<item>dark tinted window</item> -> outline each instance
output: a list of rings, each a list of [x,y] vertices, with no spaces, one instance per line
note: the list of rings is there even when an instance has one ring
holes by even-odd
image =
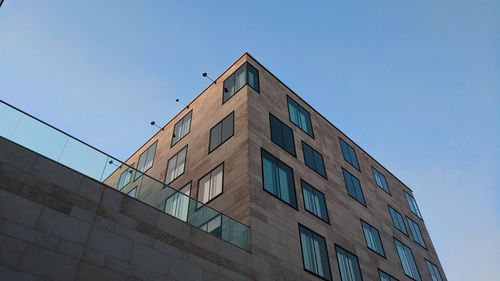
[[[274,115],[270,114],[271,137],[272,141],[284,149],[289,153],[294,156],[296,156],[294,137],[292,129],[275,117]]]
[[[343,154],[344,160],[346,161],[358,170],[360,170],[359,164],[357,158],[355,150],[343,140],[344,139],[339,138],[342,152]]]
[[[346,170],[342,169],[345,182],[347,190],[349,195],[360,203],[364,205],[366,205],[364,197],[362,190],[361,185],[358,179]]]
[[[415,242],[421,246],[425,248],[426,248],[426,245],[423,236],[421,232],[418,224],[414,221],[407,217],[407,220],[410,231]]]
[[[223,143],[228,139],[233,136],[234,132],[234,111],[220,122],[210,130],[210,137],[209,152],[212,151]]]
[[[326,172],[324,164],[323,156],[318,152],[304,142],[302,142],[303,153],[304,157],[305,164],[312,169],[322,176],[326,178]]]

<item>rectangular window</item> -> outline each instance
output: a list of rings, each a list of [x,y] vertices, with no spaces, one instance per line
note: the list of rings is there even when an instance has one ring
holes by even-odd
[[[303,151],[304,161],[307,166],[312,169],[320,175],[326,178],[326,172],[323,157],[322,155],[307,144],[304,142],[302,142],[302,147]]]
[[[295,189],[293,171],[289,166],[263,149],[261,150],[263,181],[263,189],[295,208],[297,208],[296,196]]]
[[[242,88],[247,84],[251,87],[258,92],[260,91],[259,80],[259,75],[258,70],[249,63],[246,63],[241,66],[223,82],[223,104],[228,100]]]
[[[185,168],[185,164],[187,153],[187,144],[186,146],[168,160],[166,177],[165,179],[165,183],[168,184],[179,177],[184,173]]]
[[[142,174],[147,172],[153,165],[154,158],[156,150],[157,142],[157,141],[154,143],[140,155],[137,170],[139,171],[137,172],[136,172],[134,180],[140,177]]]
[[[386,192],[390,194],[390,192],[385,176],[382,174],[372,166],[372,170],[377,186],[379,187]]]
[[[442,281],[442,278],[439,270],[437,266],[429,261],[425,259],[427,267],[430,275],[432,279],[432,281]]]
[[[323,278],[327,280],[332,280],[330,267],[326,243],[324,238],[316,233],[305,227],[299,224],[300,239],[304,269],[308,272]]]
[[[130,191],[126,194],[132,197],[136,198],[137,192],[137,187],[134,187],[134,188],[130,190]]]
[[[198,200],[202,203],[206,203],[208,202],[223,192],[223,164],[221,164],[198,181]]]
[[[405,274],[406,275],[414,280],[419,281],[421,280],[421,278],[416,264],[411,249],[398,240],[394,239],[397,251],[398,254],[402,265],[403,270]]]
[[[294,138],[293,130],[270,113],[269,115],[270,117],[271,137],[272,141],[285,150],[290,154],[295,157],[296,157]]]
[[[135,164],[132,164],[132,166],[127,168],[120,176],[117,187],[120,191],[121,190],[131,181],[132,175],[134,169],[131,167]]]
[[[380,270],[379,271],[380,281],[399,281],[399,280],[388,274]]]
[[[420,230],[419,225],[408,217],[407,216],[407,220],[409,227],[411,233],[414,241],[421,246],[425,248],[426,248],[426,245],[423,237]]]
[[[185,221],[187,221],[189,206],[190,198],[191,182],[190,182],[177,192],[173,193],[171,196],[166,199],[164,209],[165,213],[166,213],[179,219]]]
[[[328,223],[329,223],[329,218],[324,194],[306,182],[301,179],[302,193],[303,191],[304,206],[306,210],[321,219]]]
[[[234,111],[233,111],[221,121],[210,130],[209,152],[213,151],[214,149],[218,147],[227,140],[234,135]]]
[[[388,206],[390,214],[394,227],[407,236],[408,236],[408,233],[402,216],[399,212],[392,208],[393,207]]]
[[[314,138],[310,115],[308,111],[307,111],[294,100],[288,96],[287,98],[288,104],[289,117],[292,123],[296,125],[306,133],[312,137]]]
[[[368,248],[372,250],[378,254],[384,257],[385,257],[385,254],[380,236],[378,230],[369,224],[362,220],[361,221],[362,227],[364,234],[366,243]]]
[[[421,219],[422,219],[422,216],[420,212],[417,204],[416,201],[413,196],[412,197],[409,193],[405,192],[405,197],[409,207],[412,213],[413,213],[418,217]]]
[[[361,185],[358,179],[346,170],[342,168],[344,179],[346,186],[349,195],[360,203],[366,206],[366,205],[364,197],[362,190]]]
[[[171,146],[175,145],[178,141],[179,141],[190,132],[191,123],[192,115],[192,111],[191,111],[187,114],[180,120],[175,124],[173,132]]]
[[[339,138],[340,144],[344,159],[346,161],[359,171],[360,171],[360,167],[358,162],[356,153],[354,149],[341,138]]]
[[[341,277],[341,281],[363,281],[357,257],[351,253],[341,247],[337,245],[336,246],[337,260]]]

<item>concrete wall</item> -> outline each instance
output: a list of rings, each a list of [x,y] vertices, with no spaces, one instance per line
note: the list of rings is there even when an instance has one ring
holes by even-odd
[[[0,137],[0,281],[29,280],[66,281],[70,280],[107,281],[128,281],[151,280],[171,281],[212,280],[270,280],[251,268],[264,263],[262,259],[254,258],[248,253],[121,193]]]

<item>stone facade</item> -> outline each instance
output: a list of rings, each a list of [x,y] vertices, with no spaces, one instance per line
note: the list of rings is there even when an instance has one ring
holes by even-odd
[[[299,223],[326,238],[333,281],[341,280],[334,245],[338,245],[357,256],[364,280],[379,280],[378,269],[382,270],[401,280],[410,280],[403,272],[393,239],[398,239],[412,249],[422,280],[431,281],[425,259],[437,264],[444,281],[445,276],[424,222],[411,212],[403,194],[412,191],[248,54],[244,54],[212,84],[131,156],[125,163],[136,167],[141,153],[157,141],[157,146],[152,168],[145,173],[161,182],[165,179],[168,160],[183,148],[188,147],[184,173],[168,185],[178,190],[191,181],[191,196],[197,198],[199,180],[219,164],[224,163],[223,193],[207,204],[250,227],[249,251],[244,251],[146,205],[141,200],[161,210],[168,195],[153,189],[138,190],[138,201],[4,140],[1,145],[1,188],[2,196],[0,230],[2,236],[0,262],[2,269],[0,276],[13,276],[4,280],[25,280],[90,280],[322,280],[304,270],[298,227]],[[263,190],[261,159],[262,148],[293,168],[298,209],[291,207]],[[222,103],[223,81],[247,61],[259,71],[260,92],[246,85],[226,102]],[[301,178],[325,194],[329,217],[329,224],[305,211],[300,182]],[[296,158],[271,141],[269,112],[293,129],[295,138]],[[421,229],[427,248],[423,248],[394,228],[388,210],[388,205],[415,221]],[[210,129],[231,112],[235,114],[234,135],[212,152],[208,152]],[[289,120],[287,96],[292,98],[310,113],[315,138],[305,133]],[[327,177],[321,177],[304,164],[302,140],[323,155]],[[361,219],[378,228],[386,254],[385,258],[367,248],[361,225]],[[346,169],[360,180],[367,206],[361,205],[348,195],[341,169]],[[191,110],[192,118],[190,133],[172,147],[171,142],[175,124]],[[355,149],[360,165],[359,172],[344,160],[339,143],[340,137]],[[372,165],[384,175],[391,190],[391,195],[377,187],[372,171]],[[104,181],[108,186],[116,188],[119,176],[117,172]],[[122,190],[125,194],[135,186],[133,181]]]

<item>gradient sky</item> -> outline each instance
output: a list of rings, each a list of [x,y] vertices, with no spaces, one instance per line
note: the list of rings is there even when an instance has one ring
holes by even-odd
[[[205,71],[215,78],[244,52],[248,51],[289,86],[413,189],[449,281],[495,281],[500,273],[500,1],[476,0],[364,1],[285,1],[242,1],[84,0],[77,1],[59,0],[42,1],[6,0],[0,10],[0,98],[123,160],[156,131],[148,124],[152,119],[163,125],[182,108],[173,101],[178,98],[187,103],[209,84],[200,74]]]

